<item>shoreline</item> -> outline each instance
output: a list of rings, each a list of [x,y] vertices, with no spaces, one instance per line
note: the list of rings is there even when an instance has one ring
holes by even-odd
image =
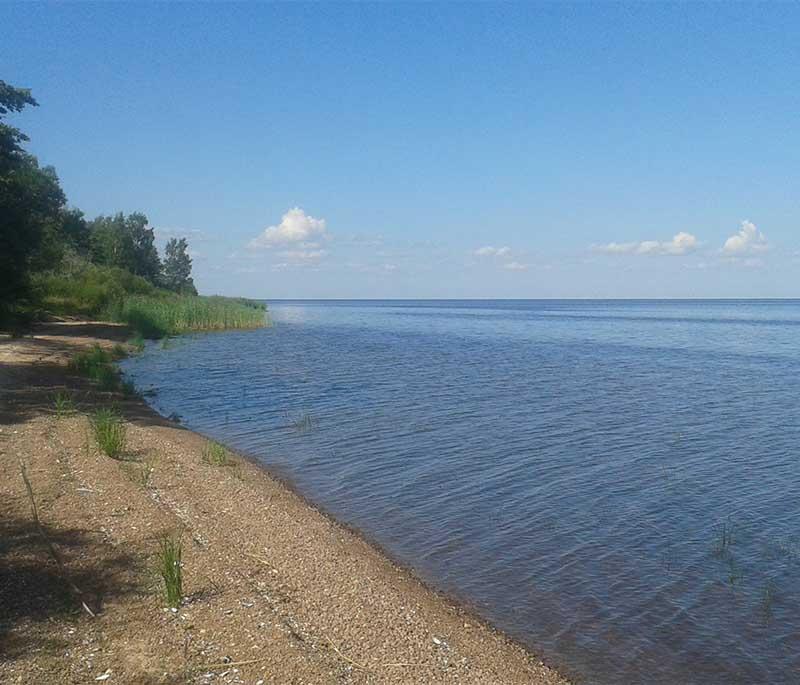
[[[287,683],[411,683],[424,682],[564,684],[568,682],[519,643],[492,626],[464,602],[431,587],[360,531],[341,522],[301,494],[290,481],[247,454],[231,450],[231,465],[215,466],[201,459],[207,438],[157,414],[142,398],[100,392],[86,380],[67,374],[66,361],[77,350],[95,343],[107,348],[128,338],[125,327],[102,323],[64,322],[41,325],[30,338],[0,338],[0,394],[5,406],[0,412],[0,450],[3,454],[2,507],[3,538],[11,541],[0,558],[16,577],[1,599],[6,606],[24,596],[23,606],[0,622],[0,681],[25,683],[36,677],[83,683],[107,674],[106,682],[143,683]],[[179,529],[184,543],[185,603],[175,612],[166,610],[151,572],[158,534]],[[116,401],[128,427],[130,459],[120,461],[101,455],[89,439],[87,412]],[[43,524],[64,557],[65,579],[59,574],[36,539],[16,456],[26,461]],[[64,582],[72,583],[94,599],[97,618],[76,612],[75,600],[64,596]],[[69,391],[79,406],[74,416],[56,417],[51,405],[55,391]],[[136,475],[153,463],[147,483]]]

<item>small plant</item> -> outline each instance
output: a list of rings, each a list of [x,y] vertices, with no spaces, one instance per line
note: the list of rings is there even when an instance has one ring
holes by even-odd
[[[126,427],[120,416],[113,409],[100,409],[91,417],[91,423],[96,441],[100,449],[109,457],[116,459],[121,458],[126,446]]]
[[[203,462],[216,466],[227,466],[229,459],[228,450],[223,446],[213,441],[209,441],[206,446],[203,452]]]
[[[120,388],[123,394],[127,397],[135,397],[137,393],[134,382],[130,380],[122,380],[120,383]]]
[[[145,347],[145,342],[143,337],[141,333],[137,333],[132,339],[128,341],[128,345],[133,349],[135,353],[140,353],[144,351]]]
[[[157,570],[164,583],[166,601],[169,608],[176,608],[180,605],[182,597],[182,543],[178,538],[165,534],[159,541],[159,546]]]
[[[130,464],[127,470],[127,474],[130,480],[145,489],[149,488],[152,476],[155,469],[156,458],[151,457],[138,464]]]
[[[99,345],[95,344],[91,349],[75,354],[69,363],[69,367],[72,371],[96,381],[102,391],[115,391],[119,385],[119,373],[112,365],[113,358],[111,354],[102,349]]]
[[[112,361],[110,355],[106,352],[96,343],[88,350],[75,354],[69,362],[69,368],[76,373],[94,378],[97,369],[109,364]]]
[[[716,527],[717,532],[713,552],[717,556],[723,556],[729,554],[731,546],[734,544],[734,527],[729,518]]]
[[[109,365],[105,365],[97,369],[95,379],[98,383],[100,389],[108,392],[112,392],[118,389],[120,384],[119,374],[116,369]]]
[[[53,398],[53,403],[56,415],[59,419],[73,412],[74,410],[74,405],[71,397],[69,393],[65,391],[58,391]]]
[[[116,360],[123,359],[128,356],[128,351],[121,343],[117,343],[113,346],[111,354],[112,359]]]
[[[311,415],[309,413],[305,413],[291,420],[291,425],[299,432],[305,432],[309,430],[313,427],[313,423]]]

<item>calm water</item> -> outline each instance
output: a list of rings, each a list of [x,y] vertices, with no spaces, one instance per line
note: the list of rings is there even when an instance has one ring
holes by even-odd
[[[583,682],[607,685],[654,683],[800,683],[800,302],[393,301],[389,302],[271,302],[275,327],[255,332],[212,334],[181,339],[166,350],[156,346],[124,365],[140,388],[157,388],[152,404],[163,414],[178,413],[185,424],[256,456],[324,508],[360,529],[438,588],[452,593]],[[310,430],[293,425],[307,413],[312,418]]]

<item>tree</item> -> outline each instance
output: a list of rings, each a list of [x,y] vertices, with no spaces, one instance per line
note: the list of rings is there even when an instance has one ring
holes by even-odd
[[[191,277],[192,261],[188,253],[188,244],[186,238],[173,238],[168,241],[165,251],[165,258],[163,266],[163,283],[165,287],[176,292],[192,294],[198,294]]]
[[[0,316],[12,311],[29,295],[29,276],[31,268],[45,264],[50,260],[60,258],[60,235],[63,223],[63,210],[66,200],[54,169],[50,167],[40,168],[37,160],[23,149],[21,144],[29,139],[25,134],[2,121],[8,113],[21,111],[26,106],[37,106],[36,102],[27,90],[13,87],[0,80]]]
[[[162,268],[160,259],[155,244],[154,232],[148,225],[148,219],[144,214],[136,212],[127,216],[120,212],[113,217],[100,216],[89,223],[90,236],[89,241],[91,258],[95,263],[123,268],[146,279],[155,285],[159,284]]]

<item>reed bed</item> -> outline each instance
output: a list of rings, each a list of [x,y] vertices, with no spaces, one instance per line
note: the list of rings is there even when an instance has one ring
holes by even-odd
[[[251,329],[266,326],[266,307],[262,304],[240,299],[227,298],[215,296],[158,296],[134,295],[126,298],[108,312],[111,318],[119,322],[128,324],[146,338],[158,338],[190,332],[231,329]]]

